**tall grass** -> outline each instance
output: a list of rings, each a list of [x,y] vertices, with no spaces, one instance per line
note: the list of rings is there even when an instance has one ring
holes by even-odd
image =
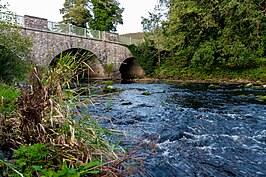
[[[87,104],[92,101],[80,97],[73,87],[75,78],[85,69],[90,69],[86,63],[86,55],[79,60],[72,56],[68,55],[59,59],[57,64],[54,68],[47,70],[38,68],[34,68],[29,78],[30,85],[22,88],[20,95],[16,103],[17,107],[16,113],[10,116],[0,115],[0,144],[2,149],[8,149],[14,151],[12,159],[6,160],[0,160],[0,171],[3,176],[103,176],[122,176],[129,175],[135,171],[139,166],[134,150],[126,152],[117,142],[113,142],[110,138],[113,132],[101,127],[96,120],[80,111],[79,107]],[[134,166],[128,164],[134,162]]]

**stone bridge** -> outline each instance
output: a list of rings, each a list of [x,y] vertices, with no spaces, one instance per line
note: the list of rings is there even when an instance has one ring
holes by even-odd
[[[86,51],[90,52],[91,67],[93,71],[90,73],[90,77],[100,79],[113,78],[117,79],[126,78],[140,78],[144,76],[144,72],[140,66],[136,62],[128,48],[125,45],[125,39],[117,34],[113,33],[89,30],[84,28],[79,28],[74,26],[50,22],[46,19],[26,15],[21,17],[20,21],[24,34],[31,39],[33,43],[32,52],[32,59],[35,64],[41,66],[49,66],[59,56],[68,52],[77,51]],[[127,40],[132,42],[132,39]]]

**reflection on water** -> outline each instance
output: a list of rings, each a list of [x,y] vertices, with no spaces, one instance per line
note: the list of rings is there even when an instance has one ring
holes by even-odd
[[[118,84],[114,86],[123,90],[120,94],[111,96],[109,101],[103,100],[98,100],[99,104],[95,106],[90,106],[88,110],[89,114],[109,117],[111,121],[101,121],[104,126],[127,131],[128,139],[135,137],[143,137],[155,141],[157,146],[156,153],[147,157],[146,161],[145,172],[139,175],[148,177],[199,176],[266,176],[266,103],[258,99],[257,95],[266,95],[266,89],[251,89],[245,88],[240,85],[230,85],[210,86],[206,84],[178,85],[154,84]],[[150,95],[141,95],[144,91],[152,93]]]

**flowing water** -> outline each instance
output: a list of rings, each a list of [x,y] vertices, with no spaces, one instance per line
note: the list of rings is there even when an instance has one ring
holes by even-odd
[[[138,174],[141,176],[151,177],[200,176],[198,177],[209,176],[221,177],[229,176],[252,177],[266,177],[266,103],[258,98],[257,95],[266,95],[266,89],[256,89],[246,88],[240,85],[227,85],[191,84],[176,85],[158,84],[116,84],[115,87],[122,89],[121,93],[109,97],[103,100],[97,100],[97,104],[90,106],[88,110],[89,114],[109,117],[101,122],[104,126],[116,129],[126,131],[128,140],[135,138],[141,138],[145,141],[153,141],[157,149],[145,158],[145,171]],[[145,92],[151,94],[142,95]]]

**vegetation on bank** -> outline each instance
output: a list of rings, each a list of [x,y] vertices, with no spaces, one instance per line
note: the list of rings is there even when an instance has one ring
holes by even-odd
[[[1,22],[0,27],[1,32],[0,37],[0,75],[1,79],[0,90],[1,101],[0,114],[0,146],[1,152],[7,153],[5,157],[0,159],[0,175],[7,176],[125,176],[137,171],[142,165],[136,154],[136,149],[128,150],[121,147],[118,138],[119,132],[102,128],[95,119],[82,111],[85,105],[92,102],[90,95],[86,98],[80,96],[74,82],[87,66],[85,62],[86,56],[77,61],[76,56],[65,56],[60,58],[56,66],[50,69],[34,68],[27,61],[31,45],[29,40],[22,35],[10,18],[7,23]],[[151,15],[149,19],[144,19],[143,23],[147,32],[145,42],[138,46],[129,46],[133,54],[149,76],[160,78],[183,79],[212,79],[219,78],[260,80],[265,81],[265,44],[266,26],[261,7],[266,7],[264,2],[237,1],[233,0],[227,1],[192,1],[177,0],[173,1],[161,0],[161,7],[169,9],[165,17],[162,11]],[[114,91],[111,82],[105,82],[107,93]],[[26,79],[14,89],[12,85],[16,82]],[[111,73],[113,66],[109,65],[107,69]],[[265,96],[260,96],[260,100],[265,100]],[[144,96],[152,93],[143,92]],[[4,7],[0,5],[0,12]],[[108,30],[115,30],[114,26]]]
[[[66,176],[70,177],[87,176],[127,176],[138,170],[142,165],[136,154],[136,149],[125,149],[120,146],[120,132],[101,127],[96,119],[92,117],[84,110],[88,104],[92,104],[91,95],[86,98],[80,96],[77,90],[76,84],[77,78],[90,68],[86,62],[87,56],[66,55],[61,57],[53,68],[38,68],[31,65],[28,61],[31,48],[31,44],[29,39],[24,37],[20,30],[12,20],[12,16],[6,16],[11,18],[0,22],[0,121],[0,176],[20,177],[25,176],[48,176],[55,177]],[[5,11],[5,6],[0,5],[0,12]]]
[[[161,0],[156,9],[148,18],[144,18],[142,23],[146,32],[145,43],[137,47],[129,47],[135,56],[148,75],[157,78],[186,79],[245,79],[253,81],[259,80],[266,81],[266,54],[265,50],[266,28],[266,17],[264,11],[266,6],[265,2],[244,0],[245,1],[227,0],[218,1],[176,0],[172,1],[166,0]]]
[[[28,69],[29,71],[29,61],[31,47],[32,45],[31,41],[23,36],[21,31],[19,27],[18,28],[16,22],[14,19],[13,13],[6,10],[5,6],[0,6],[0,13],[3,12],[7,15],[2,17],[4,21],[0,21],[0,32],[1,30],[0,39],[0,81],[9,84],[13,82],[21,81],[26,78]]]
[[[19,91],[12,87],[2,83],[0,83],[0,97],[1,103],[0,110],[0,114],[8,114],[15,110],[15,100],[20,96]]]
[[[3,115],[11,113],[15,108],[14,102],[19,96],[19,91],[12,86],[15,82],[24,81],[27,76],[28,72],[30,68],[29,57],[30,50],[32,45],[30,40],[22,35],[20,28],[17,27],[16,20],[12,19],[14,14],[7,9],[6,5],[0,4],[0,13],[6,13],[2,17],[2,21],[0,21],[0,81],[0,99],[1,103],[0,110],[0,114],[4,114]]]
[[[4,176],[84,176],[88,175],[93,176],[125,176],[131,174],[141,165],[136,158],[135,150],[127,151],[119,145],[118,133],[101,127],[95,119],[82,110],[91,102],[90,98],[81,98],[78,93],[73,90],[73,80],[80,72],[83,63],[80,59],[78,63],[75,58],[71,56],[66,56],[59,60],[56,67],[48,70],[34,68],[29,77],[29,85],[22,87],[20,94],[16,101],[16,107],[11,114],[0,114],[0,144],[2,150],[14,150],[13,156],[7,160],[3,159],[0,160],[0,174]]]

